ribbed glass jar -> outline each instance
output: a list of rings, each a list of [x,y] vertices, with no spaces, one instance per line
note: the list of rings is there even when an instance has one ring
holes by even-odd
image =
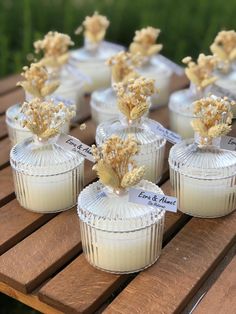
[[[8,108],[6,112],[6,122],[9,136],[11,144],[12,147],[23,140],[32,136],[32,134],[28,129],[21,126],[21,122],[23,118],[24,120],[24,115],[21,111],[21,106],[19,103]],[[69,133],[70,124],[71,123],[67,122],[66,123],[62,125],[61,132],[67,134]]]
[[[80,194],[78,200],[78,213],[80,220],[82,244],[85,256],[89,263],[95,267],[105,271],[117,273],[127,273],[136,272],[146,268],[153,264],[157,260],[161,253],[165,211],[157,208],[132,203],[128,201],[128,191],[118,195],[107,189],[98,181],[85,188]],[[157,186],[143,179],[136,187],[145,190],[151,191],[159,194],[163,194],[162,190]],[[106,193],[106,197],[99,197],[98,193],[104,189]]]
[[[195,217],[212,218],[224,216],[232,212],[236,207],[236,152],[224,150],[219,148],[219,143],[220,139],[215,139],[212,144],[207,144],[201,147],[195,140],[189,139],[175,145],[171,148],[169,157],[170,175],[171,183],[178,201],[178,206],[179,210],[190,215]]]
[[[92,119],[96,125],[96,126],[103,122],[107,121],[111,119],[118,118],[119,114],[119,111],[117,105],[117,97],[115,92],[112,87],[107,89],[105,89],[94,91],[91,96],[91,103],[90,101]]]
[[[90,93],[98,89],[103,88],[107,88],[110,86],[111,78],[111,74],[110,67],[104,63],[105,61],[112,56],[125,49],[124,47],[110,42],[103,41],[96,47],[92,47],[92,49],[85,44],[85,46],[79,49],[73,50],[71,52],[71,58],[75,60],[78,69],[87,76],[91,80],[84,87],[84,93]]]
[[[155,81],[155,85],[158,91],[158,92],[151,97],[151,109],[155,109],[158,105],[159,106],[167,105],[168,103],[170,92],[170,82],[172,74],[172,72],[170,68],[165,64],[159,60],[158,55],[154,56],[147,61],[142,67],[136,69],[139,74],[147,78],[154,79]]]
[[[51,139],[45,142],[40,142],[36,137],[30,137],[12,148],[10,155],[10,161],[13,172],[15,191],[17,199],[22,207],[35,212],[43,213],[47,213],[63,211],[76,205],[78,195],[83,187],[84,171],[84,159],[76,153],[66,150],[56,143],[57,137]]]
[[[200,98],[198,96],[191,88],[178,91],[171,94],[168,106],[169,108],[170,129],[178,134],[183,138],[193,138],[194,132],[191,125],[191,121],[194,119],[193,106],[193,102]]]
[[[123,139],[127,139],[130,134],[135,137],[139,144],[140,150],[135,159],[138,165],[142,165],[146,166],[146,170],[144,178],[154,183],[158,183],[162,176],[163,169],[166,140],[159,135],[153,132],[151,128],[151,124],[161,125],[157,122],[147,118],[143,118],[139,121],[134,121],[128,124],[125,118],[116,119],[107,121],[101,124],[97,127],[96,136],[96,141],[97,145],[100,145],[106,141],[113,134],[117,135]]]

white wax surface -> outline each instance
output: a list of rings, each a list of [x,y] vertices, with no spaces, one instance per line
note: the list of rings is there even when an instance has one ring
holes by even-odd
[[[182,114],[182,115],[176,112],[170,110],[169,112],[170,126],[171,130],[182,136],[183,139],[192,138],[194,137],[194,133],[193,129],[191,125],[192,117],[188,116]]]

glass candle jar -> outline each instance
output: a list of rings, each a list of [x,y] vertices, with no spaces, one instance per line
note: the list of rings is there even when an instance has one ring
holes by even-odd
[[[154,56],[145,62],[141,67],[136,69],[139,74],[147,78],[154,79],[155,81],[155,85],[158,91],[158,92],[151,97],[151,109],[155,109],[158,105],[159,106],[167,105],[170,93],[170,82],[172,74],[172,70],[165,64],[159,60],[158,55]]]
[[[91,96],[91,103],[90,101],[92,119],[96,125],[96,126],[105,121],[116,118],[119,116],[119,111],[117,105],[117,97],[115,92],[112,87],[107,89],[105,89],[94,91]]]
[[[111,74],[110,67],[104,63],[105,61],[112,56],[125,49],[124,47],[110,42],[103,41],[97,46],[90,48],[87,42],[85,46],[79,49],[71,51],[71,57],[76,63],[78,69],[91,80],[84,86],[84,93],[91,93],[96,90],[102,88],[107,88],[110,86],[111,78]]]
[[[105,271],[117,273],[127,273],[136,272],[146,268],[153,264],[158,258],[161,252],[163,233],[165,211],[149,206],[141,205],[129,202],[129,198],[128,191],[122,192],[118,194],[104,187],[99,180],[84,189],[80,194],[78,200],[78,213],[80,220],[82,244],[85,256],[89,263],[95,267]],[[163,194],[162,190],[157,186],[150,182],[143,180],[135,187],[154,192],[159,194]],[[99,198],[98,194],[104,188],[107,196]]]
[[[140,150],[135,159],[138,165],[144,165],[146,168],[146,170],[144,178],[154,183],[158,183],[161,178],[163,169],[166,140],[162,137],[152,131],[151,124],[155,124],[160,125],[159,123],[150,119],[144,117],[137,121],[127,121],[127,119],[123,117],[119,119],[110,120],[100,124],[97,128],[96,135],[96,142],[99,147],[105,140],[114,134],[119,136],[122,139],[127,139],[131,135],[135,137],[138,142],[140,146]]]
[[[25,139],[30,137],[33,134],[26,128],[22,127],[21,123],[22,119],[23,121],[24,115],[21,111],[21,106],[20,104],[16,104],[12,106],[7,109],[6,114],[6,122],[8,131],[9,139],[10,137],[11,146],[13,146]],[[67,134],[69,133],[70,126],[70,122],[66,122],[62,125],[61,132]],[[30,97],[26,97],[27,99]]]
[[[57,144],[57,137],[41,142],[34,136],[23,141],[13,147],[10,154],[10,161],[13,172],[14,184],[17,199],[22,207],[35,212],[44,213],[49,213],[63,211],[68,209],[76,205],[78,195],[83,187],[84,169],[84,159],[76,153],[67,150]]]
[[[178,206],[179,210],[190,215],[195,217],[212,218],[224,216],[232,212],[236,207],[236,152],[224,150],[219,148],[220,138],[215,139],[211,142],[206,137],[204,146],[199,146],[199,136],[195,135],[196,140],[191,139],[185,140],[175,145],[171,148],[169,157],[170,175],[171,183],[178,201]]]

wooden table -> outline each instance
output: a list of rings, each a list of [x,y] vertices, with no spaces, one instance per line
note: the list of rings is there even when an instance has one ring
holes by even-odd
[[[14,86],[20,76],[12,76],[0,81],[0,222],[0,287],[0,291],[44,313],[120,313],[124,314],[141,313],[166,313],[227,314],[236,313],[236,265],[235,248],[236,212],[224,218],[214,219],[198,219],[182,214],[167,213],[166,218],[162,255],[155,265],[137,275],[114,275],[99,271],[89,265],[86,261],[82,252],[79,225],[79,221],[75,209],[63,213],[43,215],[30,212],[22,208],[15,199],[11,170],[9,164],[9,141],[6,128],[4,112],[10,105],[23,100],[23,90]],[[88,117],[86,132],[81,132],[78,126],[73,126],[71,133],[89,145],[94,142],[95,128],[92,122]],[[151,117],[168,127],[168,108],[161,108],[151,113]],[[161,187],[166,194],[172,195],[168,173],[167,154],[165,164]],[[96,179],[91,169],[91,164],[86,162],[85,174],[86,184]],[[173,81],[173,89],[180,88],[186,85],[186,79],[175,79]],[[233,131],[236,136],[236,122]]]

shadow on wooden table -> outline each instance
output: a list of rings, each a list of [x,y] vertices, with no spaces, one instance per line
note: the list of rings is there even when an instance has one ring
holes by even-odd
[[[11,298],[1,293],[0,294],[0,314],[36,314],[41,313]]]

